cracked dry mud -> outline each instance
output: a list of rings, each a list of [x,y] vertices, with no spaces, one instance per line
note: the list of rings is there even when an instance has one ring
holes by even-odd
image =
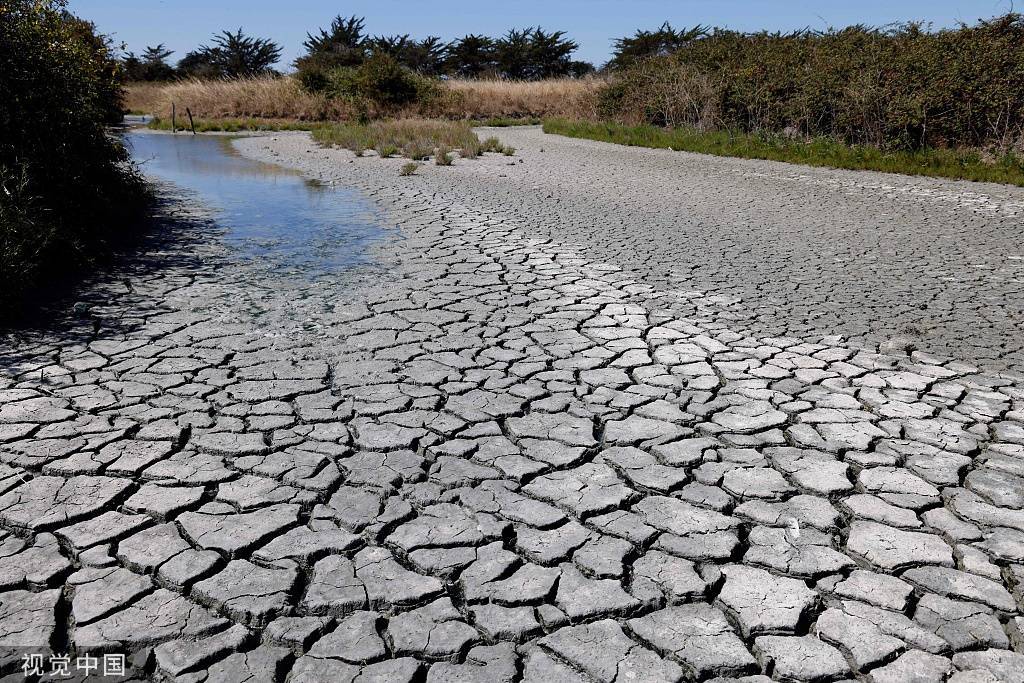
[[[675,163],[684,174],[802,173],[789,167],[621,150],[513,130],[524,164],[491,157],[398,180],[395,163],[314,148],[303,134],[237,142],[245,153],[296,166],[315,177],[361,188],[398,232],[377,250],[381,265],[338,274],[272,272],[231,255],[184,206],[156,245],[83,291],[90,313],[5,339],[0,357],[0,659],[4,674],[19,670],[19,646],[49,645],[58,650],[129,652],[136,677],[179,681],[675,681],[750,676],[749,680],[1024,681],[1024,377],[922,352],[892,356],[826,338],[830,318],[805,334],[770,337],[717,298],[672,292],[601,257],[617,248],[597,217],[609,203],[649,206],[633,223],[686,195],[605,198],[567,222],[591,191],[630,184],[599,169],[561,180],[566,198],[504,200],[519,185],[612,153],[642,166]],[[974,191],[962,184],[809,171],[792,188],[843,204],[851,177],[885,189],[906,212],[949,212],[948,197]],[[675,254],[675,266],[699,273],[707,260],[651,230],[618,246]],[[969,335],[972,360],[1020,361],[995,326]],[[989,306],[1015,306],[1012,272],[986,270],[979,281],[1003,298]],[[978,202],[958,212],[998,234],[1007,216]],[[830,280],[818,295],[781,302],[779,315],[832,302]],[[892,324],[874,305],[853,309],[850,319]],[[754,278],[738,263],[721,281],[741,289]],[[566,246],[588,229],[593,251]],[[541,236],[566,220],[564,242]]]

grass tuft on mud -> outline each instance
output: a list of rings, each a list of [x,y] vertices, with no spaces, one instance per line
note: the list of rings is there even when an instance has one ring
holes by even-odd
[[[721,156],[768,160],[842,169],[879,171],[909,175],[918,175],[1024,186],[1024,159],[1011,153],[987,159],[979,150],[959,150],[927,148],[915,151],[885,151],[872,146],[848,145],[831,138],[817,138],[807,141],[790,139],[783,136],[723,131],[701,131],[689,128],[666,128],[650,125],[627,125],[616,123],[553,119],[545,122],[543,128],[546,133],[640,147],[668,149]]]
[[[348,149],[359,155],[370,149],[387,149],[413,160],[420,160],[432,155],[440,148],[447,152],[451,150],[479,149],[481,143],[469,123],[413,119],[402,119],[391,121],[380,121],[363,124],[339,124],[317,128],[313,132],[313,138],[320,144]]]

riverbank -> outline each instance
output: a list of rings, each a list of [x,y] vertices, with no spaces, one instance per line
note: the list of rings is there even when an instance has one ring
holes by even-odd
[[[866,145],[847,145],[830,138],[820,138],[808,140],[787,138],[781,135],[769,135],[724,131],[702,131],[684,128],[669,129],[648,125],[625,125],[605,122],[553,119],[544,122],[544,131],[548,133],[625,145],[690,152],[748,159],[758,159],[850,170],[866,170],[914,176],[923,176],[1024,186],[1024,159],[1013,153],[993,154],[984,150],[923,148],[915,151],[888,151]]]
[[[829,138],[801,139],[775,134],[760,134],[688,128],[666,128],[648,125],[624,125],[580,116],[581,99],[594,94],[585,90],[566,89],[565,98],[576,99],[576,111],[554,107],[558,84],[533,83],[538,95],[525,88],[522,94],[515,91],[521,84],[504,84],[514,96],[499,105],[431,110],[425,113],[414,108],[394,113],[396,117],[471,123],[476,126],[501,127],[542,124],[548,133],[620,144],[750,159],[759,159],[851,170],[863,170],[1024,186],[1024,159],[1014,152],[995,153],[991,150],[924,148],[914,151],[892,151],[864,145],[851,145]],[[181,107],[172,123],[169,104],[150,101],[151,95],[133,94],[131,88],[159,90],[157,85],[134,85],[129,88],[129,102],[135,111],[162,111],[147,124],[154,130],[189,130],[193,127],[198,132],[270,132],[294,130],[312,131],[356,119],[354,113],[298,106],[299,112],[285,101],[274,106],[230,105],[212,110],[205,106],[189,120]],[[472,94],[476,82],[466,81],[460,86]],[[583,108],[594,108],[592,101]]]

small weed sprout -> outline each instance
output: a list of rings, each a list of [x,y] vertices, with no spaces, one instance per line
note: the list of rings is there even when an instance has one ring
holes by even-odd
[[[382,158],[388,158],[397,154],[399,151],[398,147],[392,144],[379,145],[377,149],[378,155]]]
[[[413,162],[409,162],[402,165],[399,174],[401,176],[409,176],[414,175],[420,166],[420,164]]]
[[[516,151],[514,147],[509,146],[505,146],[502,150],[502,154],[506,156],[514,156]]]
[[[436,151],[434,158],[435,164],[439,166],[451,166],[453,163],[453,157],[449,150],[446,146],[441,146]]]
[[[504,149],[501,143],[496,137],[490,137],[482,142],[482,151],[487,152],[500,152]]]

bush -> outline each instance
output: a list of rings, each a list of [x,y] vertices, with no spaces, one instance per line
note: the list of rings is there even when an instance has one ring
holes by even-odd
[[[129,165],[125,147],[108,133],[105,125],[121,119],[121,106],[118,70],[107,41],[95,33],[93,26],[66,13],[62,0],[11,0],[0,5],[0,92],[4,100],[0,112],[0,308],[7,313],[25,294],[54,278],[82,268],[109,252],[124,226],[141,212],[146,197],[143,182]]]
[[[624,120],[632,124],[648,123],[668,127],[687,126],[702,130],[711,130],[721,124],[722,85],[716,76],[684,63],[675,64],[670,68],[665,68],[663,59],[649,58],[635,61],[630,69],[625,70],[621,76],[603,90],[598,97],[598,110],[603,117]]]
[[[418,74],[402,66],[392,57],[386,54],[379,54],[373,56],[360,65],[352,67],[336,67],[325,71],[310,69],[299,72],[299,80],[305,88],[312,92],[322,92],[331,97],[368,102],[386,110],[394,110],[413,103],[425,105],[440,97],[440,86],[435,80]]]
[[[599,96],[599,110],[604,116],[624,123],[728,129],[749,132],[781,133],[809,138],[828,135],[852,144],[866,144],[889,149],[912,150],[927,146],[993,146],[1004,152],[1020,144],[1024,133],[1024,29],[1024,19],[1015,13],[973,25],[929,33],[913,23],[880,30],[859,26],[838,30],[784,34],[748,34],[719,30],[687,40],[673,54],[643,59],[620,71]]]

